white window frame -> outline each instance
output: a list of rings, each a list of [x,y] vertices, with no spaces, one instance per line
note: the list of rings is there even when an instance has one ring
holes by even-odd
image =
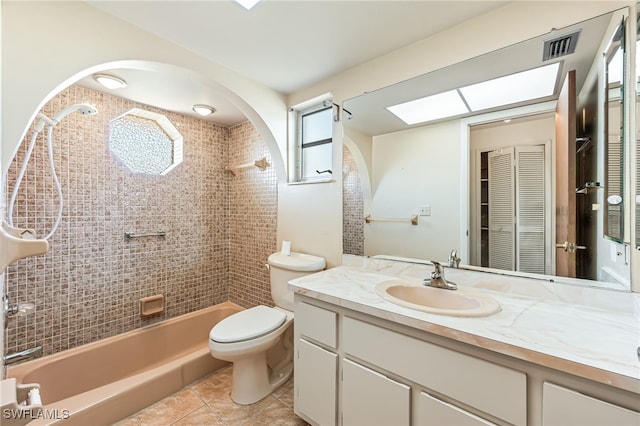
[[[333,118],[331,121],[331,138],[328,140],[323,140],[318,142],[331,145],[331,165],[330,169],[332,173],[327,173],[313,177],[304,178],[303,161],[303,148],[302,143],[304,130],[302,126],[304,116],[328,109],[332,109],[332,118],[334,114],[333,110],[335,107],[330,94],[326,94],[297,105],[290,109],[290,135],[291,135],[289,147],[289,184],[304,184],[313,183],[330,182],[334,180],[332,175],[334,169],[333,164],[333,151],[334,147],[333,140]]]

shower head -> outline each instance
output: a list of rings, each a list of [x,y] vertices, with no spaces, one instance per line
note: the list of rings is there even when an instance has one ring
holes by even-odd
[[[97,109],[93,106],[88,104],[75,104],[64,109],[54,116],[52,120],[57,124],[63,118],[67,115],[73,112],[78,111],[83,115],[93,115],[97,113]]]

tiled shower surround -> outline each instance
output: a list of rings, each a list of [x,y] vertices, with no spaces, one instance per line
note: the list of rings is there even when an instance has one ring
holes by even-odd
[[[361,182],[359,172],[355,161],[351,152],[347,146],[344,146],[343,151],[343,252],[347,254],[364,256],[364,201]]]
[[[235,176],[224,167],[247,163],[265,157],[271,163],[269,152],[259,134],[249,122],[226,128],[198,119],[146,106],[73,85],[47,103],[42,112],[51,117],[64,108],[77,103],[88,103],[97,107],[99,114],[85,117],[76,112],[63,119],[53,132],[55,162],[65,201],[61,225],[49,241],[50,247],[48,254],[20,260],[9,267],[5,274],[7,294],[11,303],[35,303],[35,312],[27,316],[9,318],[6,334],[7,351],[12,352],[42,344],[45,356],[228,300],[246,307],[261,303],[272,305],[266,263],[268,255],[276,250],[277,181],[273,166],[261,171],[254,167],[237,170]],[[184,161],[165,176],[135,175],[109,152],[107,140],[108,121],[135,107],[166,115],[184,137]],[[40,237],[46,235],[53,223],[58,204],[47,161],[45,138],[40,136],[20,191],[14,212],[14,226],[33,228]],[[139,298],[164,293],[165,311],[150,318],[140,318]],[[32,133],[33,126],[9,170],[6,190],[8,199]],[[166,230],[166,237],[125,238],[125,232],[146,233]]]

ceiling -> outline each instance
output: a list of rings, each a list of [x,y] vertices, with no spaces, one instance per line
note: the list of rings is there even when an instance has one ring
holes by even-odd
[[[158,36],[284,94],[288,94],[377,57],[413,43],[455,25],[508,3],[504,1],[360,0],[264,0],[248,11],[231,0],[192,1],[188,0],[150,1],[104,1],[86,0],[89,5]],[[129,87],[109,93],[135,101],[186,114],[192,114],[191,106],[196,103],[211,104],[218,111],[207,119],[229,127],[247,119],[233,105],[210,89],[177,74],[160,74],[128,69],[112,71],[127,81]],[[78,84],[98,90],[106,91],[89,77]]]

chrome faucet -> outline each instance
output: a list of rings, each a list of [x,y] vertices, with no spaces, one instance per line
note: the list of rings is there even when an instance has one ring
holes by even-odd
[[[458,268],[461,260],[457,255],[457,250],[453,249],[450,254],[449,258],[448,259],[448,266]]]
[[[434,271],[431,272],[430,277],[423,280],[423,285],[428,286],[445,289],[452,290],[457,290],[457,284],[450,282],[446,281],[444,274],[444,270],[442,266],[439,262],[435,261],[430,261],[434,267]]]
[[[10,353],[3,355],[3,363],[5,366],[31,359],[34,359],[42,356],[42,346],[37,346],[18,352]]]

